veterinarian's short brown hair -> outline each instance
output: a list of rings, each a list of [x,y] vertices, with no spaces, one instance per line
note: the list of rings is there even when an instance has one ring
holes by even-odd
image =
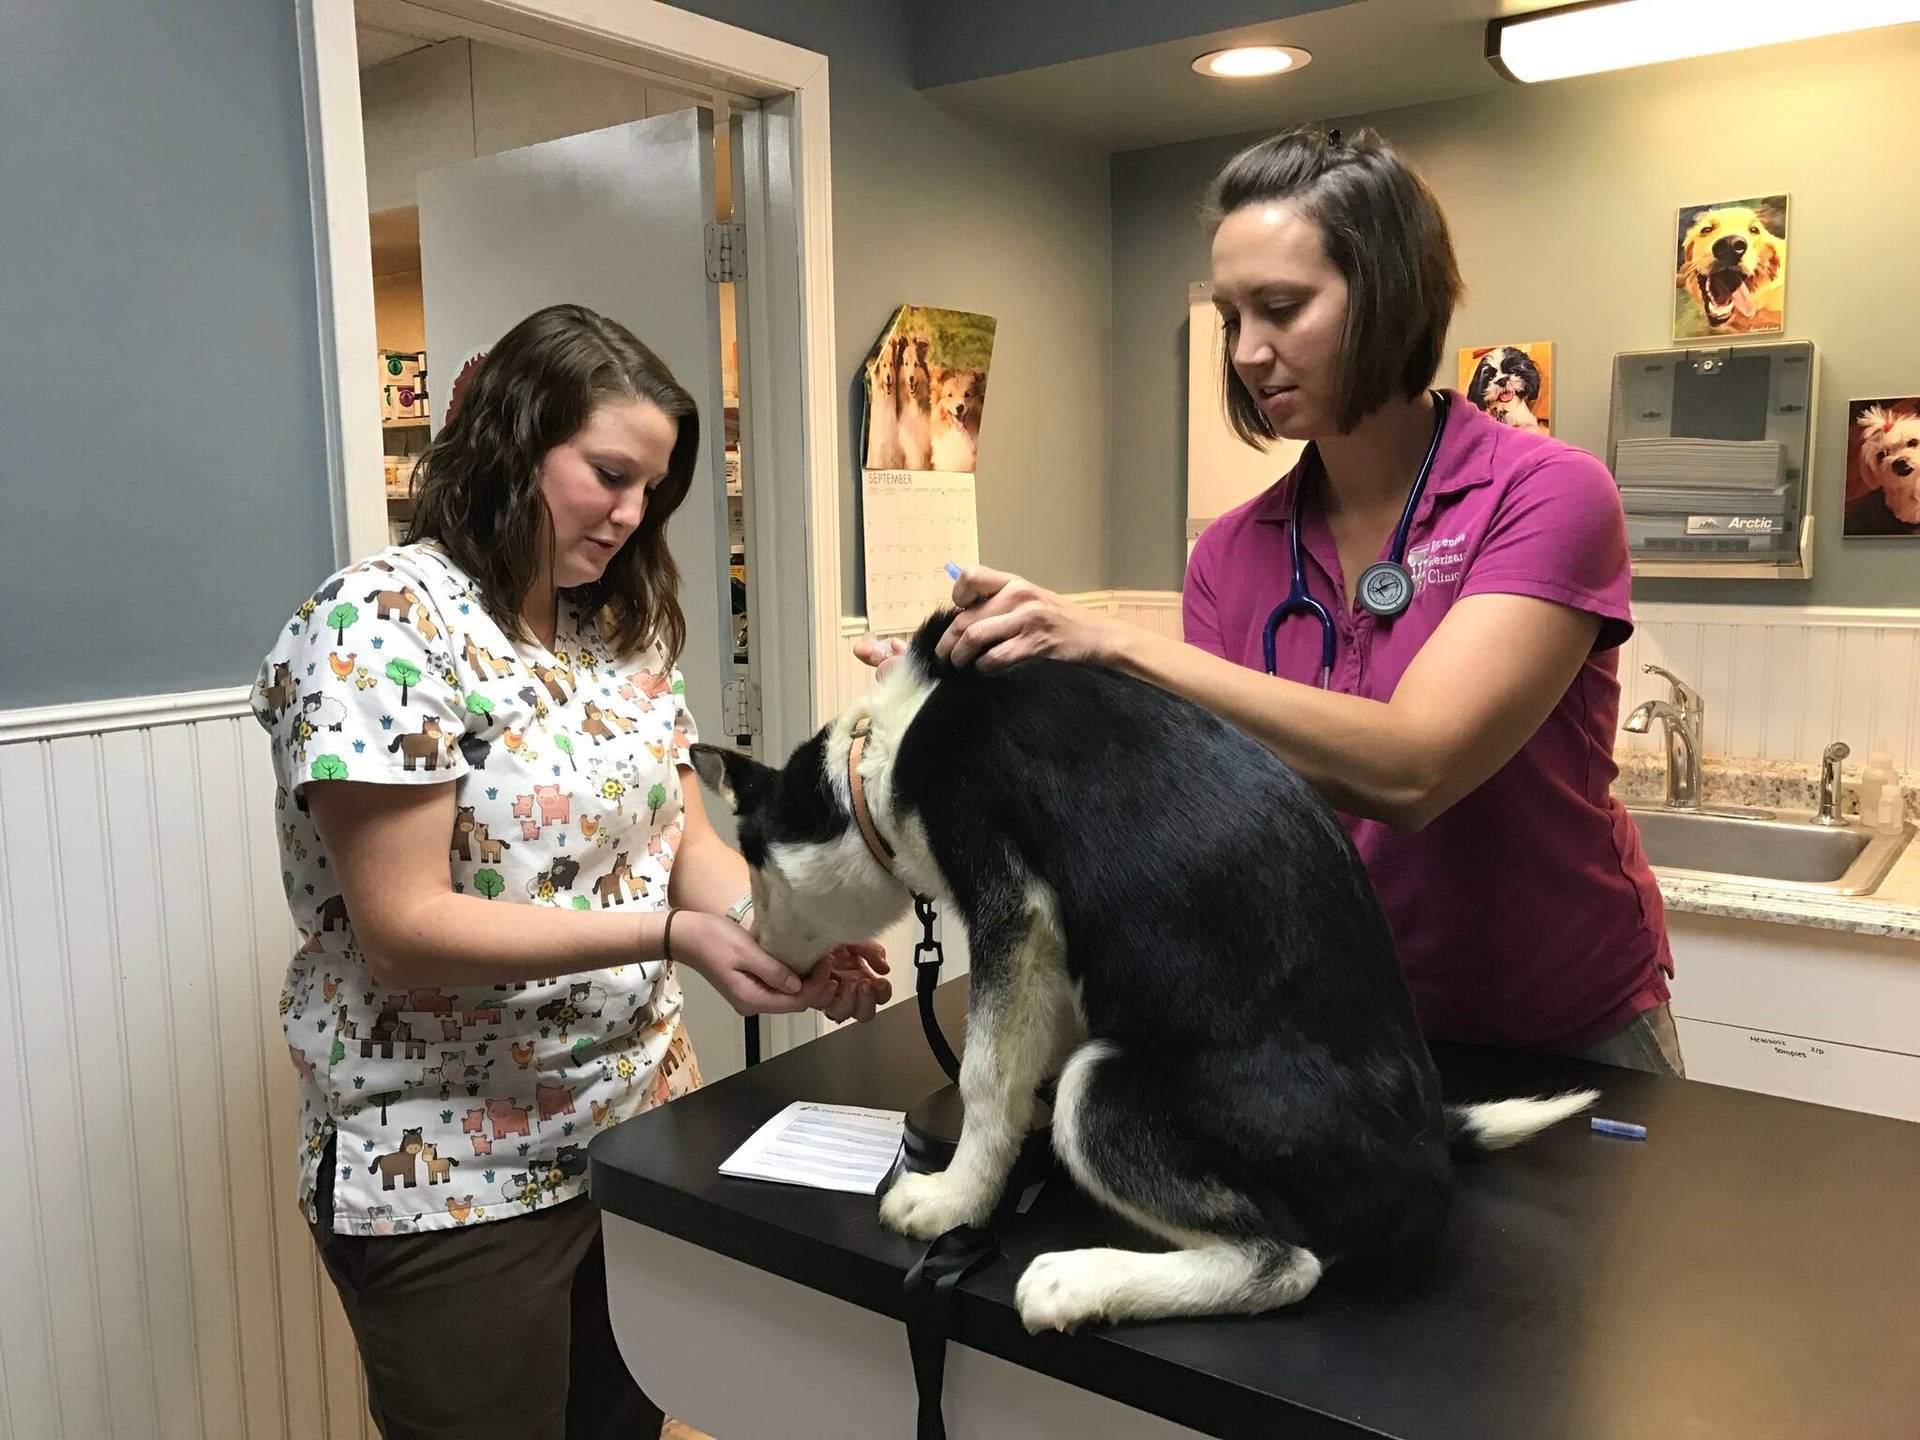
[[[1243,149],[1220,171],[1207,191],[1203,214],[1210,235],[1235,211],[1252,204],[1291,200],[1319,226],[1326,255],[1348,282],[1349,298],[1341,351],[1336,422],[1344,433],[1391,398],[1416,398],[1438,371],[1452,314],[1464,290],[1443,211],[1430,189],[1379,135],[1368,128],[1346,138],[1310,125],[1287,131]],[[1242,439],[1262,448],[1277,437],[1233,368],[1230,351],[1223,362],[1223,399],[1228,420]]]

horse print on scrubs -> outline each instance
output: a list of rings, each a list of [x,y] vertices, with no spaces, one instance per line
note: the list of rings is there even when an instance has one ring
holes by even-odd
[[[1504,1148],[1586,1107],[1593,1092],[1461,1107],[1445,1105],[1382,912],[1355,849],[1329,806],[1281,760],[1213,715],[1160,689],[1096,666],[1032,659],[993,674],[936,661],[935,644],[952,617],[937,613],[871,691],[773,770],[729,750],[694,746],[695,768],[734,805],[766,950],[799,971],[837,943],[870,938],[902,915],[914,890],[938,897],[965,919],[971,952],[962,1139],[945,1173],[903,1176],[882,1198],[881,1220],[918,1239],[989,1221],[1029,1125],[1037,1086],[1058,1070],[1052,1144],[1085,1192],[1176,1247],[1163,1253],[1094,1249],[1040,1255],[1019,1280],[1016,1303],[1029,1330],[1183,1315],[1259,1312],[1302,1299],[1332,1261],[1407,1258],[1441,1234],[1452,1195],[1451,1150]],[[894,863],[879,860],[856,820],[848,765],[856,725],[865,734],[857,765],[868,812]]]

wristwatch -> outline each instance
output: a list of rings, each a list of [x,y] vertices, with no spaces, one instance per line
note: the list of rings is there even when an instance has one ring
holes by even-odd
[[[754,901],[751,890],[737,899],[726,911],[726,918],[735,923],[744,925],[747,913],[754,908]]]

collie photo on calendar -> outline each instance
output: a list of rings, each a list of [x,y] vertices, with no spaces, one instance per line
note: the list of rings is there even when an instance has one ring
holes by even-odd
[[[899,306],[865,363],[866,419],[863,451],[866,468],[974,474],[996,323],[991,316],[929,307]]]

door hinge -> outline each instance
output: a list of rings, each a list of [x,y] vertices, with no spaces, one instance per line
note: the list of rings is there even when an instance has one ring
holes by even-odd
[[[706,277],[714,283],[732,283],[747,275],[745,225],[735,224],[709,223],[705,228]]]
[[[723,684],[722,695],[722,729],[730,736],[757,735],[761,732],[761,696],[759,683],[749,680],[737,680]]]

